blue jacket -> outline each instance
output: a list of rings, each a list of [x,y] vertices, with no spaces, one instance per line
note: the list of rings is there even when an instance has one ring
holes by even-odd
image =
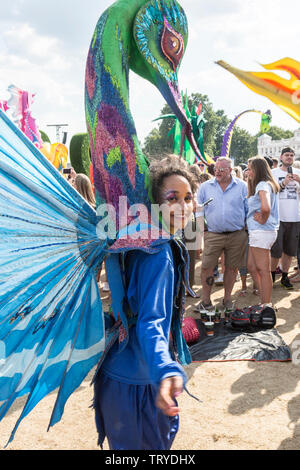
[[[113,345],[102,364],[102,372],[115,380],[132,384],[157,384],[165,378],[176,375],[181,375],[186,382],[185,373],[176,358],[184,364],[191,362],[189,353],[181,332],[182,302],[184,295],[182,274],[186,267],[184,259],[184,247],[173,241],[162,244],[158,252],[150,254],[140,250],[133,250],[125,255],[125,286],[128,308],[127,317],[131,326],[128,331],[128,340],[126,346],[120,349],[118,342]],[[170,330],[172,338],[172,346],[170,351]]]

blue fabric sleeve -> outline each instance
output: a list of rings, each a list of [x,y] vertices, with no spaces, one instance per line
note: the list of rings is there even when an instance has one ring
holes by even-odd
[[[255,194],[259,194],[257,193],[262,190],[263,191],[267,191],[265,192],[271,193],[272,191],[270,184],[269,184],[265,181],[260,181],[257,185],[255,190]]]
[[[186,378],[184,372],[180,364],[172,359],[169,349],[169,334],[170,330],[173,306],[174,290],[174,278],[175,274],[172,260],[165,256],[165,252],[157,255],[150,255],[140,256],[140,262],[136,264],[137,270],[136,275],[130,278],[138,282],[137,291],[138,317],[136,327],[136,332],[139,344],[149,369],[151,381],[157,384],[165,378],[172,376],[182,376],[185,382]],[[127,293],[130,295],[130,285]]]

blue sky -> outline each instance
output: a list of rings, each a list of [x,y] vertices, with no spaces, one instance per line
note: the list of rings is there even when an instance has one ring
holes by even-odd
[[[84,74],[86,58],[92,35],[99,16],[113,2],[106,0],[1,0],[0,37],[0,99],[8,98],[7,87],[12,84],[36,94],[32,110],[40,128],[48,133],[52,141],[56,140],[54,128],[47,128],[47,124],[68,123],[69,138],[77,132],[86,132],[83,101],[84,91]],[[189,25],[189,42],[179,73],[180,88],[189,94],[196,92],[208,95],[216,110],[223,109],[230,118],[247,109],[255,108],[261,110],[271,109],[273,117],[272,124],[288,129],[298,129],[299,124],[265,98],[253,93],[230,74],[215,64],[216,60],[222,59],[242,69],[256,71],[262,70],[259,63],[268,63],[287,56],[300,60],[299,27],[298,23],[300,8],[298,0],[249,0],[242,2],[238,0],[181,0]],[[130,91],[131,109],[136,125],[139,139],[143,141],[145,137],[156,124],[150,121],[159,116],[164,100],[156,89],[149,83],[132,73],[130,77]],[[259,128],[258,115],[249,113],[238,124],[252,133],[256,133]]]

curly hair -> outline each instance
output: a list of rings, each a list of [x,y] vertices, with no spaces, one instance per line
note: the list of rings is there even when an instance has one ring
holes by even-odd
[[[150,172],[150,177],[152,194],[152,198],[154,202],[159,204],[161,201],[161,191],[163,186],[163,182],[164,178],[174,175],[178,175],[184,177],[189,183],[191,187],[192,193],[195,193],[197,189],[197,181],[194,174],[190,170],[189,164],[181,157],[177,155],[169,154],[161,160],[156,160],[151,163],[149,168]]]

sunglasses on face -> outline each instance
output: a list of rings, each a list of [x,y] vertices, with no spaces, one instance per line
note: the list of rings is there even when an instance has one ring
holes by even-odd
[[[216,167],[215,172],[225,173],[223,172],[230,170],[230,168],[217,168]]]

